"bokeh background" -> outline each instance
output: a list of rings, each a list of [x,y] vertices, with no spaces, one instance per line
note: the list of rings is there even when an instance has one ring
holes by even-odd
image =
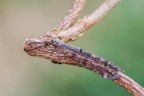
[[[113,82],[109,80],[104,79],[98,75],[90,71],[83,68],[79,68],[74,66],[54,64],[47,60],[28,56],[23,50],[23,45],[26,38],[31,38],[38,37],[44,33],[50,30],[65,16],[73,1],[73,0],[13,0],[0,0],[0,96],[131,96],[128,92]],[[93,53],[108,59],[115,63],[122,68],[125,73],[132,78],[142,86],[144,86],[144,0],[122,0],[122,2],[117,6],[99,23],[94,26],[90,29],[86,31],[83,37],[70,44],[80,47],[89,51]],[[90,13],[98,7],[104,0],[88,0],[85,8],[82,12],[80,17],[81,17]]]

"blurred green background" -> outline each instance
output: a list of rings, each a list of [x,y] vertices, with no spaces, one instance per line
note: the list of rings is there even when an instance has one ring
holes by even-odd
[[[23,51],[23,45],[26,38],[33,38],[38,37],[44,33],[50,30],[66,15],[67,11],[71,6],[73,0],[13,0],[0,0],[0,96],[131,96],[128,92],[113,82],[102,78],[98,75],[90,71],[85,69],[67,65],[62,65],[52,64],[50,61],[43,59],[31,57]],[[144,86],[144,0],[122,0],[122,2],[111,11],[101,22],[97,24],[93,27],[85,32],[84,36],[81,38],[70,44],[80,47],[89,51],[93,53],[108,59],[115,63],[123,69],[126,74],[132,78],[142,86]],[[88,0],[85,8],[82,12],[80,17],[81,17],[90,13],[100,5],[104,0]]]

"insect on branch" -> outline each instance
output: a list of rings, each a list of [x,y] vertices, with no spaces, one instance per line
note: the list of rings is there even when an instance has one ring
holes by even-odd
[[[67,44],[65,43],[70,41],[75,40],[83,34],[83,32],[98,22],[115,6],[121,1],[119,0],[105,0],[105,2],[93,12],[90,15],[86,16],[79,20],[75,23],[80,12],[83,8],[86,2],[86,0],[75,0],[71,9],[69,10],[67,15],[57,24],[55,28],[54,28],[49,32],[46,33],[38,38],[30,39],[26,39],[24,46],[24,51],[27,53],[32,56],[43,58],[50,60],[54,63],[63,64],[73,65],[76,66],[86,68],[100,75],[105,78],[112,80],[116,83],[122,87],[126,89],[132,94],[135,96],[144,96],[144,88],[142,87],[129,77],[124,74],[119,67],[112,63],[110,61],[86,51],[80,48],[76,47]]]

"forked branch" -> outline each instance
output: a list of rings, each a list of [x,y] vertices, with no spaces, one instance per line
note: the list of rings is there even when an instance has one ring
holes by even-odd
[[[26,40],[24,47],[25,52],[32,56],[48,59],[52,61],[53,63],[74,65],[76,66],[83,67],[95,72],[105,78],[107,78],[113,81],[129,91],[129,92],[135,96],[144,96],[144,88],[142,87],[129,77],[124,74],[119,67],[113,64],[109,61],[103,58],[96,55],[94,55],[80,48],[75,47],[67,44],[63,42],[68,42],[77,39],[84,31],[92,26],[102,19],[113,7],[117,5],[120,0],[107,0],[97,9],[94,12],[78,21],[75,25],[73,25],[77,18],[80,12],[85,4],[86,0],[75,0],[75,1],[72,7],[64,18],[54,29],[47,33],[43,35],[39,38],[29,39]]]
[[[86,2],[86,0],[75,0],[75,1],[72,6],[72,7],[68,12],[66,16],[57,24],[55,28],[54,28],[49,32],[48,32],[40,37],[40,38],[45,39],[53,38],[57,38],[57,34],[61,33],[61,31],[65,31],[66,30],[74,24],[78,17],[81,10],[83,9]]]
[[[59,38],[65,42],[70,42],[68,41],[74,40],[81,36],[85,30],[89,29],[90,28],[95,24],[99,22],[110,10],[120,2],[120,0],[106,0],[102,5],[89,15],[87,16],[86,16],[80,20],[73,26],[64,31],[61,31],[58,35]]]

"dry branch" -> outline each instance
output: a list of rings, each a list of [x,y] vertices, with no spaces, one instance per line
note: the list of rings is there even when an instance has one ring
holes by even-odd
[[[64,31],[60,32],[57,36],[61,39],[59,40],[63,40],[64,42],[68,42],[72,40],[74,40],[82,35],[85,30],[91,27],[102,19],[110,10],[120,2],[120,0],[106,0],[103,4],[92,13],[90,15],[86,16],[80,20],[73,26]]]
[[[72,7],[68,12],[68,13],[58,24],[54,29],[54,30],[58,29],[61,30],[65,30],[72,26],[74,24],[78,17],[80,12],[83,8],[86,2],[86,0],[75,0],[75,1]]]
[[[66,64],[73,65],[86,68],[99,74],[105,78],[112,80],[116,83],[128,90],[129,92],[135,96],[144,96],[144,88],[142,87],[129,77],[124,74],[119,67],[118,67],[107,60],[98,56],[92,54],[88,52],[83,50],[83,49],[72,46],[65,43],[63,42],[69,42],[69,41],[77,39],[84,31],[92,26],[102,19],[113,7],[117,5],[120,0],[107,0],[97,9],[94,12],[78,21],[75,25],[73,25],[78,16],[86,1],[84,0],[75,0],[73,6],[68,13],[68,15],[64,17],[64,18],[53,30],[48,33],[45,34],[39,38],[29,39],[26,40],[24,47],[25,52],[32,56],[48,59],[55,63],[62,64],[60,63]]]
[[[115,82],[129,91],[129,92],[135,96],[144,96],[144,88],[142,87],[132,79],[123,73],[121,72],[119,73],[120,75],[122,77],[116,80],[115,81]]]
[[[121,77],[120,76],[118,73],[122,70],[120,68],[113,64],[109,61],[105,59],[90,53],[80,48],[75,47],[62,42],[63,41],[57,40],[51,40],[31,39],[27,39],[25,44],[25,48],[24,49],[29,55],[43,58],[48,59],[55,63],[62,64],[66,64],[73,65],[86,68],[91,70],[101,75],[102,77],[107,78],[113,80],[115,80]]]
[[[67,29],[73,25],[77,19],[81,10],[83,9],[86,2],[86,0],[75,0],[73,4],[71,9],[70,9],[65,17],[57,24],[55,28],[54,28],[49,32],[48,32],[40,37],[40,38],[45,39],[53,38],[57,38],[57,34],[58,34],[62,31],[66,30]]]

